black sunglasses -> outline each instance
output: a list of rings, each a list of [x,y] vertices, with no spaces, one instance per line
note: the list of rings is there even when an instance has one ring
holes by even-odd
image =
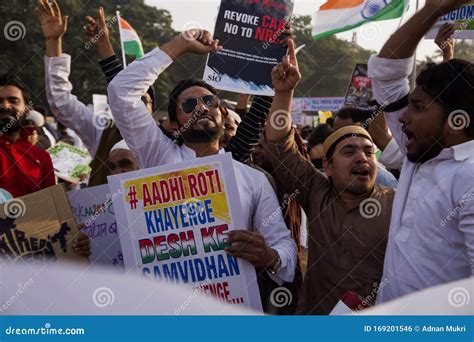
[[[183,101],[180,105],[180,107],[183,111],[185,113],[191,113],[195,109],[198,104],[198,103],[200,99],[202,103],[209,108],[218,108],[220,104],[220,100],[217,96],[213,95],[204,95],[204,96],[196,98],[188,98]]]

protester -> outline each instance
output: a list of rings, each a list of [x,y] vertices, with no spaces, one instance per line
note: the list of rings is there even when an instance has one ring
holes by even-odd
[[[337,129],[344,126],[356,124],[367,128],[373,139],[376,146],[377,147],[381,146],[382,150],[388,145],[390,141],[394,140],[389,134],[389,133],[380,127],[375,127],[372,123],[368,123],[371,113],[357,108],[345,107],[337,111],[334,123],[334,128]],[[376,184],[378,184],[389,187],[396,188],[398,183],[395,177],[381,165],[378,162],[377,167],[377,173]],[[382,117],[383,113],[375,115]],[[399,153],[400,157],[401,153]]]
[[[319,124],[308,137],[307,140],[308,152],[311,160],[316,169],[323,171],[324,148],[323,144],[326,138],[331,134],[332,128],[327,124]]]
[[[107,162],[109,171],[111,169],[111,175],[119,174],[132,171],[135,171],[139,169],[138,162],[123,139],[121,141],[115,144],[110,150],[109,157]]]
[[[240,124],[242,120],[241,119],[239,115],[234,111],[230,109],[222,108],[221,110],[228,113],[225,115],[224,124],[224,134],[221,136],[220,145],[222,148],[226,149],[229,145],[230,140],[236,135],[238,125]]]
[[[99,185],[107,183],[106,176],[113,171],[107,168],[107,161],[111,147],[122,139],[119,131],[112,122],[95,117],[93,111],[78,100],[76,96],[72,95],[72,85],[68,79],[70,72],[70,56],[62,53],[62,38],[67,30],[67,17],[62,17],[60,9],[56,1],[50,4],[45,0],[39,0],[36,12],[46,41],[45,71],[46,93],[48,102],[54,115],[60,123],[74,131],[78,135],[93,158],[91,165],[91,173],[89,181],[89,186]],[[106,23],[104,10],[101,6],[98,11],[98,22],[91,17],[86,17],[87,24],[86,29],[86,34],[96,47],[101,59],[100,63],[103,72],[108,82],[124,68],[115,54],[110,41],[108,27]],[[149,113],[153,112],[153,92],[150,87],[142,96],[142,100],[147,106]]]
[[[170,92],[168,112],[172,124],[185,143],[180,147],[166,137],[160,129],[153,124],[153,120],[147,113],[145,106],[140,100],[139,95],[155,82],[158,76],[175,60],[185,53],[205,54],[221,49],[218,40],[214,40],[206,30],[192,29],[155,49],[130,65],[112,80],[108,88],[110,105],[115,121],[131,150],[144,168],[168,164],[213,155],[224,152],[219,145],[219,139],[223,131],[223,115],[219,108],[219,100],[213,88],[201,80],[183,80]],[[228,240],[232,245],[225,250],[232,255],[245,259],[256,267],[265,269],[270,277],[280,284],[285,281],[291,282],[294,276],[296,260],[296,248],[285,225],[274,193],[263,173],[234,160],[233,164],[243,210],[243,219],[248,230],[237,230],[230,232]],[[276,218],[271,226],[263,224],[266,218],[276,214]]]
[[[377,301],[384,302],[424,288],[468,277],[474,274],[474,185],[473,181],[474,163],[474,64],[456,58],[440,64],[428,64],[416,78],[416,86],[410,94],[407,77],[412,73],[413,54],[419,42],[439,17],[461,6],[464,1],[448,0],[443,2],[427,1],[425,6],[391,36],[377,56],[372,56],[369,61],[369,76],[372,80],[376,100],[385,106],[386,119],[399,147],[406,155],[395,200],[385,261],[383,278],[387,280],[387,285],[380,290]]]
[[[21,139],[22,133],[24,135],[26,115],[30,108],[29,101],[29,97],[25,87],[18,78],[12,75],[0,75],[0,187],[8,191],[14,197],[19,197],[46,188],[55,184],[55,180],[54,171],[51,159],[47,152],[34,146],[26,139]],[[30,134],[26,132],[26,137]]]
[[[296,58],[294,43],[289,41],[289,56],[283,57],[283,62],[273,69],[272,76],[275,93],[265,133],[265,147],[275,169],[275,174],[287,193],[300,193],[294,198],[302,207],[308,218],[308,264],[298,308],[299,314],[328,314],[348,290],[354,291],[370,302],[382,277],[382,263],[384,256],[394,193],[393,189],[383,188],[375,184],[376,170],[376,161],[372,139],[366,130],[356,125],[345,126],[334,131],[324,142],[324,158],[323,162],[326,175],[314,168],[313,164],[301,156],[295,144],[290,113],[293,91],[301,77]],[[377,215],[368,215],[366,207],[367,203],[377,206]]]

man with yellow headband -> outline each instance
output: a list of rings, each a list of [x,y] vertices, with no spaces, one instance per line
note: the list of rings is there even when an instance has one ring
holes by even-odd
[[[378,187],[375,182],[377,168],[373,142],[369,133],[362,127],[355,125],[344,126],[330,134],[324,143],[324,167],[326,175],[314,168],[312,164],[301,157],[296,147],[291,126],[290,108],[294,89],[301,77],[298,68],[293,41],[289,42],[289,55],[271,72],[275,94],[266,128],[264,145],[269,151],[268,155],[275,169],[276,178],[287,193],[297,193],[296,200],[303,208],[308,218],[308,266],[298,306],[298,314],[328,314],[348,290],[354,291],[369,302],[374,302],[382,276],[384,258],[394,193],[394,189]]]

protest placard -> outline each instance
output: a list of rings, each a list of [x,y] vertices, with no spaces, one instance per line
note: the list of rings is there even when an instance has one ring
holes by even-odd
[[[450,23],[454,24],[454,30],[453,39],[474,39],[474,1],[470,1],[472,2],[467,3],[461,7],[445,15],[441,16],[429,32],[425,35],[425,39],[434,39],[436,36],[441,26],[446,23]]]
[[[59,143],[47,150],[51,157],[56,176],[72,183],[79,183],[81,174],[86,174],[91,171],[89,165],[92,159],[87,151],[78,148],[68,144],[63,143]]]
[[[105,185],[96,186],[68,192],[68,196],[70,201],[72,210],[79,228],[83,232],[89,236],[91,247],[91,255],[89,258],[92,265],[103,265],[123,268],[123,259],[112,202],[120,196],[119,192],[112,194],[109,193],[109,187],[106,183]]]
[[[364,110],[369,110],[371,107],[369,103],[373,98],[372,86],[371,81],[367,73],[368,68],[366,64],[357,63],[354,68],[350,81],[347,88],[345,97],[344,106],[356,108]]]
[[[0,206],[0,255],[12,260],[23,259],[33,261],[43,261],[51,259],[64,259],[87,260],[73,252],[71,242],[77,237],[78,229],[67,198],[66,193],[62,185],[58,185],[21,197],[12,199]]]
[[[124,193],[113,202],[126,270],[138,269],[144,276],[154,279],[164,279],[173,283],[191,285],[215,296],[226,303],[250,307],[261,311],[261,304],[254,266],[244,260],[235,258],[223,250],[228,246],[227,233],[232,229],[245,227],[233,168],[231,155],[227,153],[108,177],[111,194],[120,191]]]
[[[290,19],[293,9],[293,0],[252,0],[248,1],[222,0],[215,27],[214,37],[219,39],[224,50],[209,55],[203,78],[207,82],[219,89],[241,93],[260,95],[274,95],[271,79],[271,69],[281,61],[287,50],[280,43],[285,24]]]

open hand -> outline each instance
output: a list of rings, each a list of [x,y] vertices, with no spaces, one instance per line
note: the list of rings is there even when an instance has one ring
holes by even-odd
[[[57,40],[61,38],[67,30],[68,16],[61,16],[61,12],[56,0],[54,0],[51,4],[46,0],[37,0],[37,7],[35,10],[36,14],[40,23],[43,34],[46,40]]]

